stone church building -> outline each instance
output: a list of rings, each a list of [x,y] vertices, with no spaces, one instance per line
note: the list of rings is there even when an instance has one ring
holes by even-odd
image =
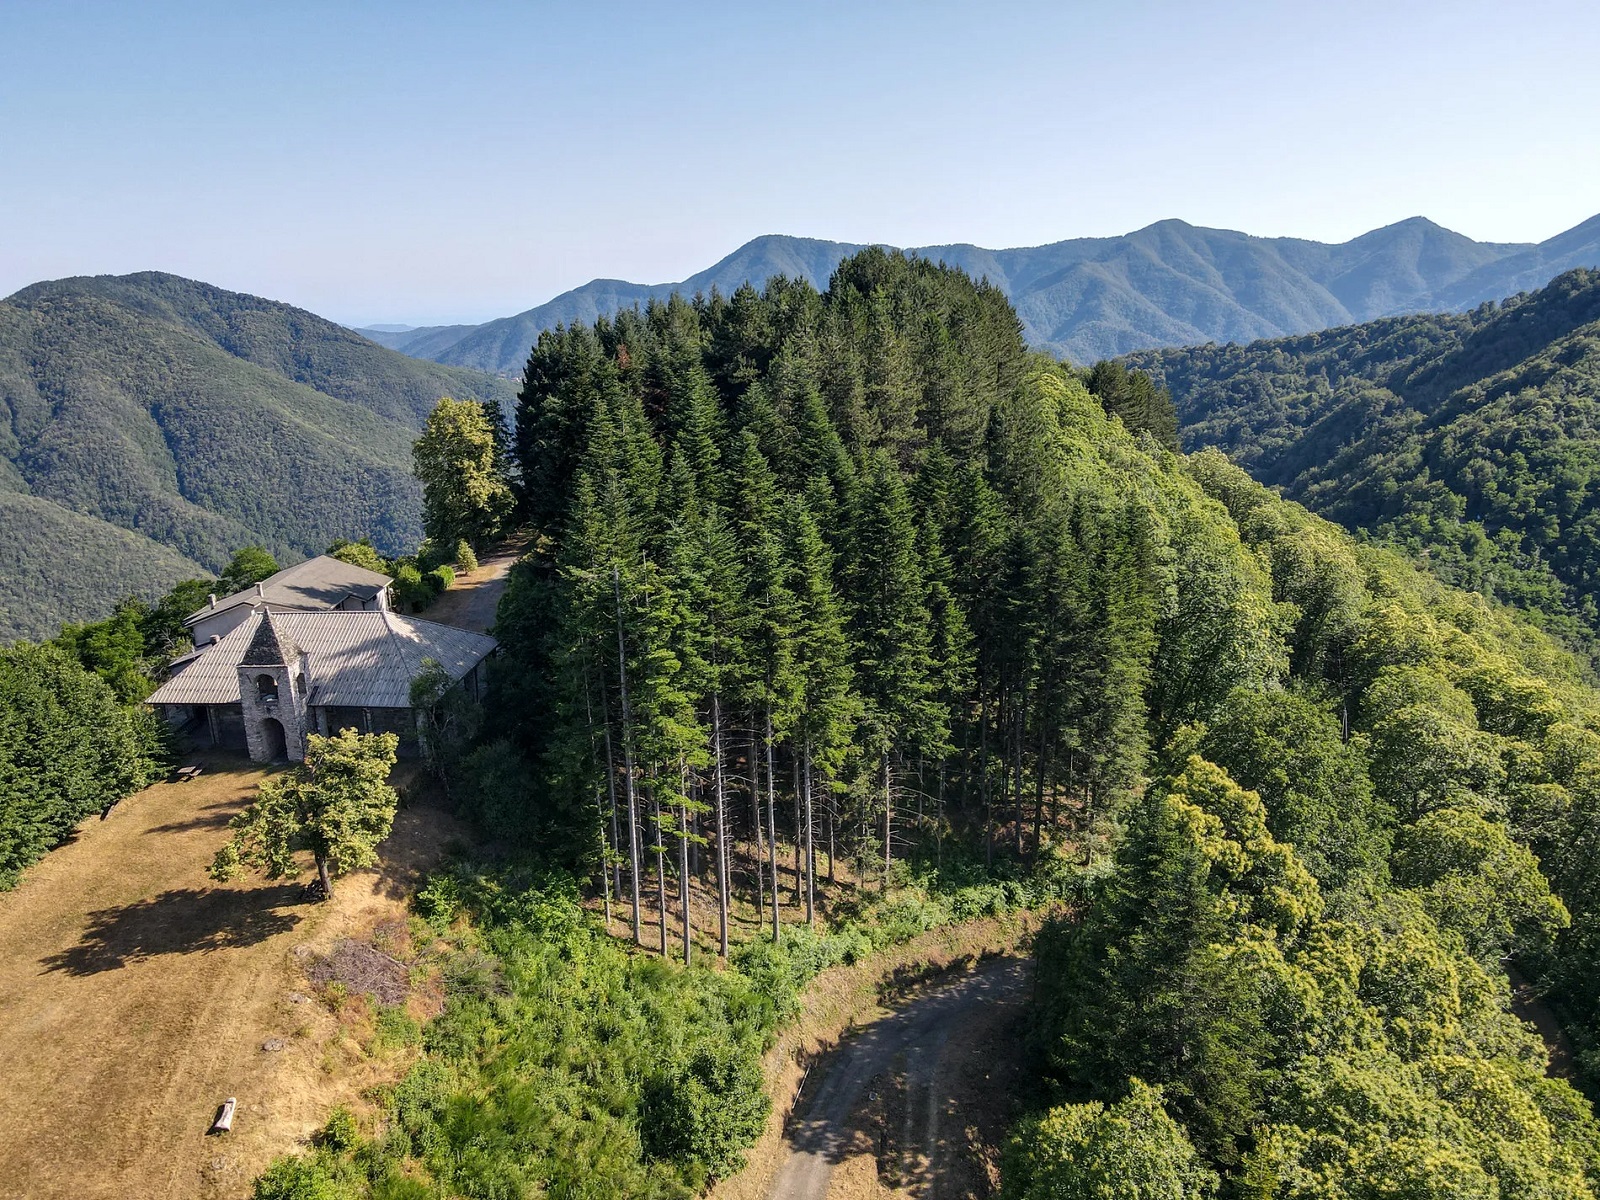
[[[415,754],[417,729],[409,694],[427,659],[437,661],[470,697],[482,699],[485,663],[498,644],[487,635],[394,613],[385,606],[368,609],[276,610],[264,596],[230,630],[203,646],[148,700],[173,726],[186,729],[213,745],[247,750],[254,761],[303,760],[309,733],[330,734],[351,727],[363,732],[393,732],[401,737],[400,753]]]

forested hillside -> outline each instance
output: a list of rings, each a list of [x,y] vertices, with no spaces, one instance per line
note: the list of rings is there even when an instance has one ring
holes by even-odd
[[[1029,345],[1083,363],[1144,348],[1275,337],[1398,313],[1455,310],[1538,286],[1571,267],[1600,267],[1600,216],[1536,245],[1478,243],[1421,218],[1408,219],[1336,245],[1291,238],[1265,238],[1167,220],[1119,237],[1079,238],[1037,247],[995,250],[964,244],[919,247],[907,253],[953,266],[997,286],[1018,310]],[[544,330],[609,316],[621,308],[718,289],[726,296],[746,282],[758,287],[780,275],[822,287],[840,262],[863,247],[808,238],[767,236],[755,239],[712,266],[677,284],[646,285],[598,279],[525,312],[476,326],[435,327],[396,333],[369,332],[375,340],[420,357],[508,375],[520,374],[529,344]]]
[[[509,401],[513,390],[502,380],[406,358],[301,310],[170,276],[153,274],[64,280],[31,286],[0,304],[0,509],[6,516],[0,639],[49,636],[64,622],[104,615],[128,591],[153,596],[181,578],[216,573],[242,545],[261,544],[287,562],[320,550],[338,536],[368,536],[387,550],[410,549],[419,538],[419,493],[410,471],[410,441],[427,413],[442,394]]]
[[[527,959],[541,936],[589,969],[544,875],[474,877],[482,919],[516,1001],[458,988],[415,1073],[395,1092],[383,1146],[295,1167],[377,1195],[402,1170],[442,1194],[588,1184],[608,1194],[677,1195],[726,1169],[752,1131],[750,1082],[775,1000],[819,947],[799,934],[818,875],[845,862],[886,923],[925,920],[922,896],[975,877],[1026,896],[1025,880],[1076,873],[1081,906],[1041,940],[1033,1034],[1050,1108],[1020,1129],[1003,1187],[1018,1199],[1110,1194],[1106,1181],[1165,1197],[1592,1197],[1600,1177],[1600,1125],[1511,1007],[1507,963],[1539,982],[1567,1025],[1588,1087],[1596,1080],[1600,904],[1590,867],[1600,815],[1600,699],[1573,658],[1504,608],[1452,589],[1267,491],[1214,451],[1184,459],[1114,415],[1116,372],[1081,375],[1025,350],[1018,321],[998,291],[925,263],[870,250],[841,265],[825,294],[789,281],[694,305],[681,300],[542,336],[529,361],[515,420],[523,512],[540,535],[503,600],[487,741],[462,762],[464,809],[504,843],[579,872],[623,911],[641,945],[688,959],[697,891],[722,915],[734,890],[775,921],[772,951],[730,949],[725,914],[706,933],[732,957],[732,970],[594,971],[595,986],[629,1023],[603,1034],[539,998],[586,985]],[[709,1008],[740,1029],[716,1055],[669,1020],[636,1024],[657,1003],[716,981],[738,994]],[[586,1046],[582,1073],[541,1052],[566,1036]],[[587,1114],[570,1131],[541,1098],[565,1094]],[[641,895],[661,924],[640,927]]]
[[[1279,341],[1153,352],[1128,359],[1170,389],[1181,416],[1187,446],[1220,448],[1259,480],[1345,525],[1397,541],[1423,557],[1443,579],[1517,604],[1547,627],[1582,641],[1600,631],[1600,273],[1580,270],[1562,276],[1543,289],[1462,314],[1395,318]]]

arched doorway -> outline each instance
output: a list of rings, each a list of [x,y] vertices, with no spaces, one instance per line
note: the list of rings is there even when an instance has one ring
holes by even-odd
[[[262,720],[262,730],[267,750],[268,761],[282,761],[287,759],[287,749],[286,734],[283,726],[277,719],[269,717]]]

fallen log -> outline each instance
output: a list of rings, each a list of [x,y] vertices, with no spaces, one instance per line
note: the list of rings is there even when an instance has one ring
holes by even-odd
[[[237,1102],[235,1097],[228,1097],[219,1108],[208,1134],[221,1134],[229,1132],[234,1118]]]

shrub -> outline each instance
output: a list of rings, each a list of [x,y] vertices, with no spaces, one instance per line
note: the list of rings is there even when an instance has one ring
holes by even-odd
[[[333,1110],[324,1126],[314,1136],[313,1140],[316,1145],[335,1154],[342,1154],[355,1148],[361,1142],[355,1115],[346,1107],[341,1105]]]
[[[478,559],[470,543],[463,539],[457,542],[455,554],[456,565],[463,571],[468,572],[476,570],[479,565]]]
[[[429,572],[424,578],[431,598],[436,596],[451,586],[455,579],[455,571],[448,565],[440,565]]]
[[[658,1075],[647,1086],[640,1117],[641,1135],[649,1155],[701,1167],[708,1178],[725,1178],[744,1166],[744,1148],[754,1142],[763,1128],[770,1105],[764,1090],[759,1058],[753,1047],[734,1045],[703,1045],[690,1060]]]
[[[330,1169],[330,1165],[322,1155],[308,1157],[287,1157],[276,1160],[255,1182],[253,1194],[255,1200],[347,1200],[353,1193],[339,1182]]]
[[[463,813],[475,821],[492,838],[516,841],[531,832],[534,807],[531,802],[529,783],[534,771],[521,753],[509,740],[500,739],[479,747],[463,760],[461,770],[466,786],[461,789]]]
[[[425,603],[431,597],[420,571],[413,561],[397,565],[394,576],[393,590],[400,607],[406,609]]]

